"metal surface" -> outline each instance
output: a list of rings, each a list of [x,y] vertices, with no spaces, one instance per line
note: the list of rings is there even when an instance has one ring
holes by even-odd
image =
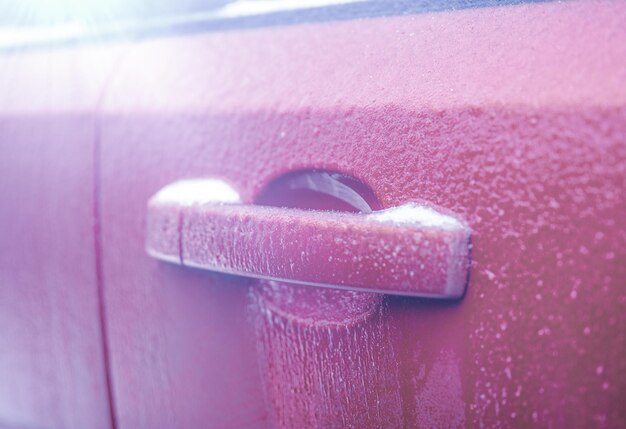
[[[95,233],[97,229],[94,167],[96,109],[102,87],[117,57],[113,52],[94,49],[88,52],[59,52],[40,56],[0,57],[0,425],[18,428],[60,428],[75,429],[111,427],[105,356],[106,345],[102,335],[101,286]]]
[[[461,215],[473,229],[473,264],[468,293],[461,303],[444,305],[414,299],[387,297],[380,328],[391,332],[385,343],[362,341],[363,350],[383,348],[396,359],[386,368],[399,395],[385,409],[395,410],[389,426],[437,427],[620,426],[626,421],[622,404],[626,389],[624,295],[624,175],[625,77],[624,10],[619,3],[582,2],[508,7],[214,34],[158,40],[132,45],[106,95],[102,122],[102,186],[104,263],[116,402],[121,427],[195,426],[259,427],[286,415],[297,418],[298,407],[287,404],[280,414],[268,413],[258,368],[268,364],[256,331],[264,332],[263,319],[245,324],[253,289],[247,280],[161,264],[145,256],[145,202],[164,185],[183,178],[219,177],[240,191],[241,202],[252,205],[269,182],[291,171],[313,168],[344,172],[371,186],[384,209],[413,200],[425,200]],[[274,382],[286,385],[298,374],[285,369]],[[358,415],[337,410],[339,422],[357,422]],[[333,405],[320,396],[315,410]],[[206,386],[231,386],[218,393]]]
[[[626,425],[625,237],[626,105],[626,12],[620,2],[573,1],[490,8],[179,36],[136,43],[1,55],[1,168],[0,329],[0,421],[13,427],[107,427],[105,356],[109,350],[113,419],[118,428],[269,427],[298,422],[310,427],[376,426],[382,419],[391,427],[622,427]],[[364,300],[350,309],[314,315],[316,320],[343,314],[355,316],[325,330],[277,309],[276,298],[314,290],[300,287],[270,295],[245,279],[159,263],[144,253],[146,201],[164,185],[183,178],[218,177],[238,188],[242,204],[254,204],[270,182],[288,172],[315,168],[346,173],[371,186],[383,209],[422,199],[459,214],[473,229],[472,277],[464,301],[450,304],[403,297]],[[316,376],[339,374],[349,381],[315,385],[303,376],[309,367]],[[380,370],[366,379],[355,377],[350,356]],[[311,390],[306,402],[263,386],[270,385]],[[98,290],[103,291],[104,338],[98,329]],[[380,392],[381,408],[369,407]]]

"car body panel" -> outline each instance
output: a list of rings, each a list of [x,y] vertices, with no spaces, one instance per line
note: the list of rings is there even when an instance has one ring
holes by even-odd
[[[626,12],[619,2],[580,1],[434,11],[370,18],[193,32],[154,38],[12,53],[2,56],[1,223],[2,232],[0,311],[0,423],[30,427],[190,428],[195,427],[262,428],[296,423],[305,427],[624,427],[626,312],[626,219],[625,213],[626,137]],[[234,186],[244,203],[254,203],[274,179],[304,168],[334,171],[354,177],[372,189],[384,209],[418,199],[453,212],[472,229],[472,264],[466,297],[452,302],[385,296],[373,316],[323,331],[315,320],[293,322],[271,306],[259,281],[166,264],[150,257],[144,250],[147,202],[161,187],[185,178],[219,178]],[[299,381],[314,374],[319,390]],[[341,345],[336,350],[319,346],[317,342]]]
[[[466,219],[473,232],[473,264],[468,292],[463,301],[451,304],[403,298],[388,298],[382,322],[389,330],[384,347],[397,358],[378,370],[390,373],[399,393],[389,426],[445,427],[456,426],[621,426],[625,418],[619,402],[624,394],[624,259],[624,85],[624,12],[618,3],[575,2],[501,7],[164,38],[131,45],[103,103],[101,153],[103,258],[114,392],[120,427],[199,426],[259,427],[294,409],[262,404],[263,383],[287,383],[290,371],[268,380],[256,367],[267,364],[248,295],[257,286],[255,281],[166,265],[150,259],[143,248],[146,202],[159,188],[180,179],[215,176],[232,184],[248,204],[275,178],[297,169],[318,168],[352,175],[371,187],[385,208],[418,198],[453,211]],[[304,407],[327,409],[329,398],[319,397]]]
[[[17,427],[108,428],[111,424],[103,341],[95,237],[94,159],[96,136],[95,112],[106,81],[117,57],[115,52],[98,48],[87,51],[69,51],[18,53],[0,56],[0,264],[0,423]]]

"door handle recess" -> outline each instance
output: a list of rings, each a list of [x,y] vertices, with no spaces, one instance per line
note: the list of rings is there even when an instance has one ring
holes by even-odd
[[[186,266],[243,276],[337,288],[413,296],[455,299],[463,296],[468,280],[470,253],[470,228],[459,219],[427,205],[414,202],[366,214],[295,209],[243,204],[237,192],[223,181],[214,179],[196,179],[175,182],[161,189],[148,201],[146,247],[148,254],[158,259]]]

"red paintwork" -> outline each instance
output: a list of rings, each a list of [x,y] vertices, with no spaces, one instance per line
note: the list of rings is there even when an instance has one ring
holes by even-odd
[[[397,358],[390,343],[391,338],[382,295],[261,282],[251,289],[251,310],[258,346],[257,355],[266,393],[266,402],[275,427],[288,428],[313,427],[398,427],[402,425],[402,404],[397,386]]]
[[[398,367],[397,383],[402,411],[396,420],[423,426],[486,425],[621,426],[626,419],[621,406],[626,390],[624,350],[624,236],[625,100],[625,12],[619,3],[575,3],[520,6],[246,31],[152,41],[131,46],[106,96],[102,128],[103,261],[105,272],[115,394],[122,427],[189,426],[199,425],[255,427],[267,416],[257,372],[258,356],[248,322],[247,281],[151,262],[143,250],[145,205],[149,197],[169,182],[190,177],[222,177],[240,191],[244,202],[251,202],[274,177],[301,168],[324,168],[355,176],[372,188],[385,208],[418,198],[459,213],[473,229],[473,266],[467,295],[461,304],[445,305],[402,298],[388,299],[388,322]]]
[[[96,49],[89,50],[0,56],[0,426],[24,428],[110,428],[110,417],[103,357],[94,235],[94,180],[95,110],[102,86],[117,56],[111,50]]]
[[[331,376],[349,372],[340,355],[318,356],[311,342],[319,338],[309,324],[281,325],[283,316],[259,299],[259,285],[243,279],[161,264],[144,253],[146,202],[161,186],[186,177],[222,177],[240,190],[243,203],[252,203],[273,178],[300,168],[321,168],[353,175],[373,189],[384,208],[420,199],[460,214],[473,230],[472,268],[468,292],[462,303],[450,304],[389,296],[362,332],[378,332],[374,338],[354,343],[328,332],[323,341],[337,338],[354,357],[382,349],[371,358],[383,381],[353,386],[361,405],[381,386],[390,386],[383,408],[388,426],[429,427],[622,427],[626,425],[626,328],[626,219],[625,213],[626,137],[626,11],[619,2],[574,1],[219,33],[152,40],[110,48],[125,53],[104,94],[98,132],[103,281],[115,410],[120,428],[197,427],[266,427],[272,421],[332,425],[309,410],[335,411],[337,426],[361,423],[363,407],[340,407],[333,392],[316,390],[304,405],[275,386],[296,387],[307,357],[319,358],[316,373],[326,386],[346,387]],[[3,206],[2,227],[12,243],[24,240],[24,249],[78,242],[68,227],[53,231],[55,239],[47,242],[38,234],[19,236],[5,225],[42,217]],[[46,344],[42,329],[33,328],[34,341],[21,348],[18,333],[4,335],[2,347],[34,367],[34,351],[60,350]],[[31,288],[53,278],[73,309],[83,308],[84,300],[73,300],[75,292],[94,284],[40,270],[41,277],[23,282]],[[49,401],[37,408],[29,397],[16,400],[25,412],[3,408],[0,420],[43,422],[52,410]],[[34,120],[32,111],[11,110],[19,92],[3,101],[3,138],[2,163],[18,146],[4,144],[6,125],[17,126],[19,117]],[[18,249],[2,245],[3,274],[16,278],[40,261],[21,258],[9,259]],[[51,220],[69,220],[86,230],[74,199],[77,191],[70,193]],[[2,329],[25,326],[22,317],[2,308]],[[78,256],[71,253],[72,271],[62,257],[48,267],[66,267],[66,273],[80,273]],[[1,370],[18,383],[31,375],[15,375],[15,364],[3,360]],[[25,301],[17,288],[3,289],[14,309]],[[72,182],[60,174],[40,183],[55,184],[54,191]],[[59,392],[84,391],[86,402],[101,390],[56,388]],[[96,360],[87,378],[103,380]],[[5,187],[1,195],[13,195],[16,207],[30,207]],[[33,53],[31,61],[43,68],[47,55]],[[77,114],[60,109],[55,124]],[[62,55],[79,56],[94,48],[81,48]],[[90,416],[104,422],[100,407]],[[63,411],[53,425],[65,426]],[[44,91],[43,77],[31,83]],[[64,97],[46,89],[53,101]],[[36,127],[27,127],[24,134],[35,135]],[[271,350],[292,352],[275,357]]]

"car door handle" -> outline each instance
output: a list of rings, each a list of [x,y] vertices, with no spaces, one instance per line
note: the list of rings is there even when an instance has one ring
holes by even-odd
[[[366,214],[273,207],[242,203],[237,192],[223,181],[212,179],[197,179],[176,182],[161,189],[148,201],[146,246],[147,254],[158,259],[186,266],[237,275],[328,287],[401,295],[455,299],[463,295],[468,281],[470,253],[470,228],[458,218],[426,204],[413,202]]]

